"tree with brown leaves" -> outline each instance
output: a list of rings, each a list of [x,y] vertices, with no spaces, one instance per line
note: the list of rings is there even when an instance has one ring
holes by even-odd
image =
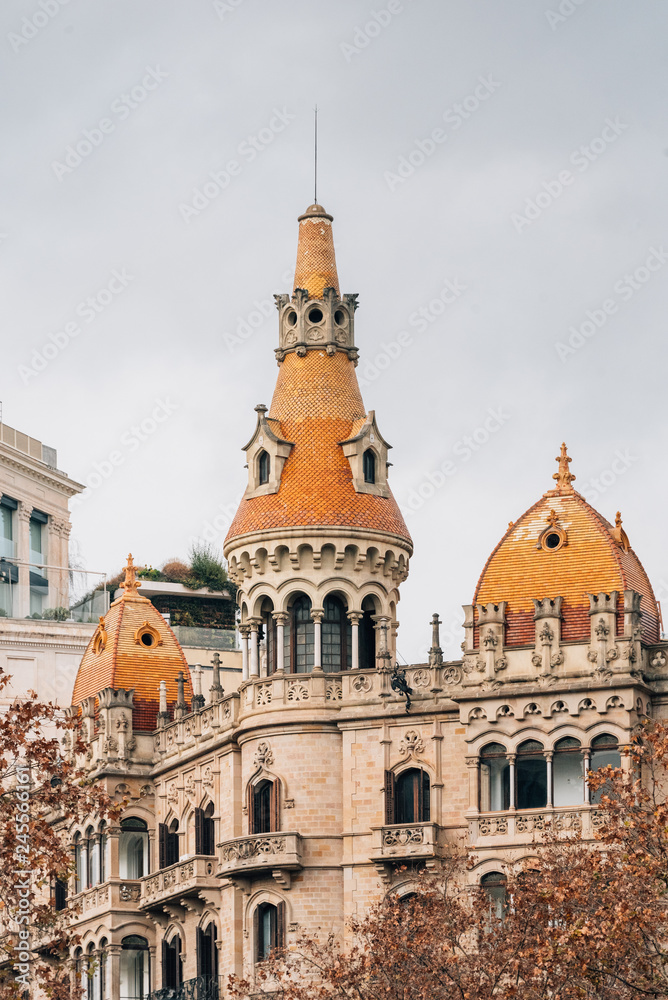
[[[463,855],[449,858],[438,875],[423,875],[416,880],[415,894],[403,899],[391,894],[351,926],[353,945],[345,951],[334,935],[303,935],[295,946],[256,967],[254,980],[231,980],[231,991],[238,997],[268,993],[290,1000],[486,1000],[494,998],[533,1000],[621,1000],[668,997],[668,726],[660,722],[643,726],[625,752],[628,769],[606,768],[589,776],[590,789],[601,794],[596,842],[585,843],[569,834],[547,833],[530,862],[508,867],[505,897],[492,899],[481,887],[471,887],[469,873],[477,859]]]
[[[121,811],[102,789],[90,782],[82,765],[87,750],[77,716],[68,716],[52,703],[41,704],[32,690],[26,698],[18,698],[0,714],[0,955],[0,1000],[10,1000],[42,991],[55,1000],[71,1000],[68,957],[76,939],[67,923],[67,910],[56,911],[53,896],[56,880],[64,884],[72,871],[72,858],[67,833],[70,824],[86,817],[113,818]],[[11,679],[6,675],[0,676],[0,694]],[[69,746],[65,755],[61,740],[66,732]]]

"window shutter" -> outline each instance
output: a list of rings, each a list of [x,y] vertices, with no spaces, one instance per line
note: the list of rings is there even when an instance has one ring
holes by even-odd
[[[270,822],[270,827],[272,832],[276,832],[280,829],[279,781],[273,781],[271,785],[271,794],[270,807],[271,811]]]
[[[166,824],[160,822],[158,832],[159,833],[158,840],[159,864],[159,869],[164,869],[167,865],[167,843],[168,829]]]
[[[165,938],[163,938],[161,946],[162,956],[162,984],[164,990],[170,986],[169,979],[169,967],[168,944]]]
[[[277,907],[276,936],[275,947],[279,949],[284,949],[286,945],[285,906],[285,904],[282,900]]]
[[[423,822],[430,822],[430,782],[428,773],[425,771],[422,772],[422,801],[421,818]]]
[[[204,811],[199,807],[195,809],[194,817],[195,825],[195,854],[203,854],[204,826]]]
[[[253,913],[253,943],[255,962],[259,962],[260,958],[260,907],[257,905]]]
[[[198,977],[203,975],[203,967],[204,963],[203,958],[203,950],[205,945],[204,936],[201,927],[198,927],[196,939],[197,947],[197,973]]]
[[[386,825],[391,825],[395,823],[395,777],[392,771],[386,771],[384,788],[385,794],[385,821]]]
[[[249,835],[255,834],[255,821],[254,798],[254,786],[249,782],[247,789],[247,803],[248,827]]]

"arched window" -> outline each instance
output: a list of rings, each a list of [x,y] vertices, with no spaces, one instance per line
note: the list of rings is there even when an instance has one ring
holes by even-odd
[[[87,1000],[99,1000],[99,982],[98,969],[94,951],[94,946],[91,942],[87,948],[86,957],[86,990]]]
[[[205,929],[198,928],[197,939],[197,968],[198,976],[203,978],[207,981],[216,980],[218,975],[218,951],[216,946],[217,930],[214,923],[210,922]]]
[[[367,449],[363,454],[363,469],[364,481],[373,485],[376,481],[376,457],[374,451],[371,449]]]
[[[262,485],[269,483],[270,473],[270,463],[271,465],[270,455],[264,450],[259,454],[258,461],[258,476],[259,484]]]
[[[396,778],[394,784],[394,816],[393,823],[410,823],[430,822],[430,782],[428,773],[418,768],[411,768],[400,773]]]
[[[617,740],[612,734],[602,734],[591,740],[590,770],[595,771],[604,767],[621,768],[621,756]],[[591,801],[594,805],[599,803],[602,796],[610,792],[604,785],[591,795]]]
[[[213,803],[209,803],[206,810],[199,808],[195,809],[195,853],[205,855],[215,855],[215,843],[214,821],[213,817],[214,809]]]
[[[175,934],[169,942],[163,938],[162,947],[162,983],[163,989],[177,989],[181,986],[182,978],[181,939],[179,934]]]
[[[554,749],[552,773],[553,773],[553,806],[565,806],[581,804],[584,800],[584,762],[582,754],[580,741],[573,737],[564,737],[555,744]]]
[[[54,909],[59,912],[65,909],[67,905],[68,891],[68,882],[63,878],[55,878],[53,886]]]
[[[131,935],[122,939],[121,945],[120,966],[120,1000],[142,1000],[147,997],[150,992],[150,976],[148,943],[146,939],[137,935]]]
[[[76,984],[75,992],[79,997],[83,997],[84,985],[84,965],[83,952],[81,948],[77,948],[74,954],[74,968],[75,986]]]
[[[98,964],[99,992],[98,992],[99,1000],[106,1000],[108,995],[107,984],[107,947],[108,943],[106,938],[102,938],[99,945]]]
[[[373,616],[375,613],[375,608],[373,602],[370,598],[365,598],[362,604],[362,608],[363,616],[359,624],[359,665],[360,669],[374,669],[376,665],[376,635],[374,625]]]
[[[490,916],[499,920],[503,920],[506,908],[506,878],[501,872],[491,872],[482,876],[480,884],[489,899],[490,909]]]
[[[85,888],[86,882],[86,870],[84,845],[80,834],[77,833],[74,838],[74,856],[75,878],[75,894],[80,892]]]
[[[178,827],[178,819],[173,819],[169,825],[160,823],[158,829],[158,843],[159,865],[160,869],[168,867],[178,862],[180,855],[180,851]]]
[[[322,667],[325,672],[335,672],[348,669],[351,661],[352,651],[352,627],[347,618],[346,611],[342,601],[337,596],[327,596],[323,602],[324,614],[322,625]]]
[[[279,828],[278,782],[263,779],[256,784],[249,786],[249,820],[252,834],[276,832]]]
[[[547,762],[545,758],[543,745],[539,741],[533,740],[526,740],[518,746],[515,771],[516,781],[516,809],[544,808],[547,803]]]
[[[267,674],[273,674],[277,668],[277,630],[276,623],[273,617],[273,603],[268,599],[263,602],[261,613],[263,621],[263,630],[266,647],[266,658]]]
[[[96,836],[93,828],[89,827],[86,832],[85,848],[86,850],[86,884],[88,888],[97,884],[99,880],[99,841]]]
[[[311,618],[311,601],[307,596],[302,595],[293,602],[290,613],[290,633],[291,639],[290,662],[290,668],[293,673],[302,673],[309,672],[313,669],[314,661],[314,624]]]
[[[277,906],[271,903],[266,902],[260,904],[254,912],[255,962],[261,962],[267,959],[273,950],[285,947],[284,913],[286,905],[282,902]]]
[[[98,847],[99,882],[106,881],[107,861],[106,855],[107,853],[107,843],[108,839],[106,829],[106,825],[104,822],[100,824]]]
[[[134,816],[121,820],[121,830],[119,850],[119,877],[123,879],[139,879],[148,873],[148,832],[146,822]]]
[[[510,769],[505,747],[499,743],[491,743],[483,747],[480,753],[480,802],[479,807],[482,812],[506,810],[510,808]]]

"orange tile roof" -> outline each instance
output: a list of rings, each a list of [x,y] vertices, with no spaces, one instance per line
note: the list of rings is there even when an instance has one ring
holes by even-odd
[[[339,288],[332,229],[332,216],[327,214],[322,206],[314,203],[299,219],[299,232],[294,284],[294,288],[307,289],[310,298],[322,299],[325,287],[333,287],[339,295]]]
[[[642,634],[644,642],[656,642],[659,636],[658,609],[650,582],[638,558],[631,549],[625,552],[615,541],[615,528],[567,483],[558,480],[557,488],[547,493],[512,525],[489,557],[478,582],[473,600],[474,604],[507,602],[507,644],[514,645],[534,642],[534,607],[531,599],[562,596],[562,636],[564,640],[588,641],[590,634],[588,593],[619,591],[617,624],[619,634],[623,629],[623,590],[632,589],[641,594]],[[567,532],[568,543],[559,549],[547,551],[537,545],[539,537],[547,527],[551,510],[558,514],[558,525]]]
[[[281,364],[269,416],[280,421],[281,437],[295,443],[283,469],[279,492],[242,501],[225,540],[251,532],[277,527],[322,525],[351,526],[392,533],[410,541],[410,535],[395,500],[356,492],[353,487],[350,465],[338,443],[350,437],[353,429],[366,417],[353,363],[343,351],[329,356],[323,350],[309,350],[304,357],[289,352]]]
[[[186,698],[190,704],[191,690],[189,668],[177,639],[163,617],[149,600],[139,595],[134,577],[134,568],[129,557],[123,596],[114,601],[84,652],[74,685],[72,704],[77,705],[108,687],[115,689],[134,689],[133,712],[133,726],[136,731],[151,731],[156,728],[159,705],[159,682],[164,679],[167,683],[168,706],[172,708],[177,699],[176,675],[183,669],[186,682]],[[160,642],[150,647],[136,641],[136,633],[145,622],[159,634]],[[103,631],[107,633],[103,648],[95,652]]]

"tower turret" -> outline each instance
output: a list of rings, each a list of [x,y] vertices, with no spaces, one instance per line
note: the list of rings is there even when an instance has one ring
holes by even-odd
[[[393,655],[399,585],[406,576],[413,543],[388,483],[388,445],[378,429],[374,412],[365,410],[355,372],[358,354],[354,339],[355,294],[340,295],[332,232],[332,216],[316,203],[300,216],[294,292],[275,296],[279,315],[278,377],[271,406],[258,405],[256,429],[246,448],[249,482],[224,546],[231,576],[238,585],[244,643],[250,642],[247,671],[251,675],[282,669],[291,671],[348,669],[385,663],[385,636]]]

